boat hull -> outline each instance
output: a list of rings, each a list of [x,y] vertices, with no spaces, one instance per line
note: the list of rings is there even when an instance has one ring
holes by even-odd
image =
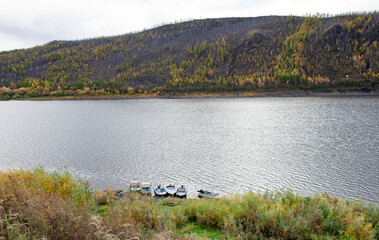
[[[167,197],[168,195],[167,190],[159,184],[157,188],[154,189],[154,191],[155,197],[160,198]]]
[[[219,194],[214,192],[207,191],[201,190],[197,191],[199,192],[198,195],[199,198],[208,198],[215,199],[219,198]]]
[[[155,197],[162,198],[163,198],[168,196],[167,192],[165,193],[159,193],[155,192]]]
[[[174,196],[178,198],[187,198],[187,193],[181,194],[176,193]]]
[[[185,187],[184,186],[183,184],[180,188],[178,188],[175,194],[175,197],[180,198],[187,198],[187,191]]]
[[[174,197],[177,191],[177,187],[176,189],[175,185],[171,185],[171,184],[167,186],[166,187],[166,191],[168,196],[170,197]]]
[[[139,188],[140,189],[136,188],[138,189],[134,188],[130,188],[129,191],[132,192],[141,192],[141,189]]]
[[[151,196],[152,194],[152,193],[151,189],[141,189],[140,193],[144,195]]]

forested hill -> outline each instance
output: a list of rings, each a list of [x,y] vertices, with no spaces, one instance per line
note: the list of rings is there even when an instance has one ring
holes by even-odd
[[[93,95],[104,94],[147,92],[173,92],[246,90],[261,89],[311,89],[346,86],[361,86],[372,87],[379,82],[379,23],[379,15],[375,12],[332,17],[321,15],[305,17],[285,16],[275,16],[248,18],[205,19],[167,25],[136,33],[76,41],[54,41],[43,46],[0,53],[0,94],[7,98],[21,96],[55,96],[83,94]]]

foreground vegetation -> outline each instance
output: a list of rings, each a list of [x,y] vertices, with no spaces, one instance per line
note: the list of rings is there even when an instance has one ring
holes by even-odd
[[[190,199],[186,200],[170,199],[159,201],[136,194],[128,193],[122,201],[116,201],[112,199],[114,192],[111,190],[91,192],[86,183],[71,176],[68,172],[58,173],[49,173],[39,168],[34,170],[14,170],[0,173],[0,238],[5,239],[167,239],[204,239],[208,238],[235,239],[379,239],[379,209],[377,205],[365,205],[359,202],[341,200],[330,196],[326,193],[313,196],[302,196],[289,192],[282,193],[276,192],[255,193],[251,192],[241,196],[237,195],[215,200],[202,200]],[[176,206],[169,206],[173,201]]]
[[[36,97],[89,96],[96,96],[120,94],[138,94],[208,92],[294,89],[309,90],[328,88],[350,87],[373,90],[379,83],[379,55],[378,38],[379,16],[377,12],[334,16],[320,14],[302,17],[288,16],[273,16],[250,18],[205,19],[167,25],[140,32],[113,37],[106,37],[77,41],[55,41],[45,45],[28,49],[0,52],[0,99],[12,99]]]

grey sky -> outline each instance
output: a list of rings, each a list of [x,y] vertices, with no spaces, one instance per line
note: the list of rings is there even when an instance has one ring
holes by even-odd
[[[187,1],[177,0],[68,0],[0,0],[0,51],[18,48],[25,48],[43,44],[53,40],[72,40],[102,36],[117,35],[152,27],[164,23],[171,23],[175,21],[190,19],[228,17],[240,17],[272,15],[303,15],[309,13],[328,13],[335,14],[360,11],[372,11],[379,10],[379,1],[375,0],[264,0],[193,0]]]

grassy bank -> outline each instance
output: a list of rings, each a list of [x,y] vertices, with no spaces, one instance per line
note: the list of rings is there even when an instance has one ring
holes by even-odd
[[[15,100],[32,100],[36,101],[51,100],[108,100],[131,99],[161,98],[198,98],[221,97],[227,98],[230,97],[264,97],[268,96],[273,97],[294,97],[317,96],[378,96],[379,92],[368,90],[364,90],[360,88],[349,88],[343,89],[331,88],[327,88],[320,90],[296,90],[292,89],[270,90],[232,91],[228,91],[208,92],[204,91],[184,92],[165,92],[143,93],[121,94],[105,94],[73,95],[51,96],[47,95],[43,96],[19,95],[7,96],[1,94],[1,87],[0,89],[0,101]]]
[[[379,239],[379,209],[377,205],[365,205],[360,202],[346,201],[332,197],[325,193],[312,196],[303,196],[289,192],[281,193],[277,192],[255,193],[251,192],[241,196],[237,195],[215,200],[203,200],[191,199],[187,200],[169,199],[159,201],[136,194],[126,194],[125,199],[118,201],[112,199],[114,193],[111,189],[104,192],[91,192],[86,183],[74,177],[67,172],[59,173],[49,173],[41,169],[33,170],[14,170],[0,173],[0,238],[7,239],[168,239],[271,239]],[[176,202],[176,206],[169,206],[168,202]]]

